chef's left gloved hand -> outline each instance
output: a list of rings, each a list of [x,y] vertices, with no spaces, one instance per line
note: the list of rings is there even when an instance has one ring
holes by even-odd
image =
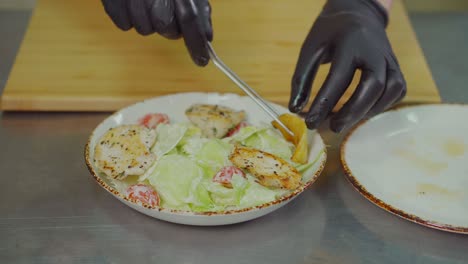
[[[406,83],[387,37],[385,30],[388,21],[387,12],[376,0],[328,0],[321,13],[314,24],[302,47],[293,78],[289,110],[296,113],[303,109],[309,98],[311,85],[320,64],[331,62],[330,70],[324,83],[314,100],[305,118],[308,129],[315,129],[328,117],[352,81],[356,69],[360,69],[362,73],[360,81],[355,92],[349,100],[330,120],[331,131],[339,132],[354,125],[364,117],[373,115],[385,110],[401,100],[406,95]]]
[[[156,33],[170,39],[177,39],[182,37],[194,63],[199,66],[206,66],[209,61],[209,55],[206,43],[213,40],[213,33],[211,21],[211,7],[208,0],[102,0],[106,12],[117,27],[123,30],[128,30],[134,28],[140,35],[147,35]]]

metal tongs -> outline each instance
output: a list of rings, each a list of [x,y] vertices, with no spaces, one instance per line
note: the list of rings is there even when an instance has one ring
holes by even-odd
[[[278,119],[279,114],[253,89],[237,76],[230,68],[226,66],[216,54],[210,42],[207,42],[208,51],[211,59],[212,59],[216,67],[218,68],[234,82],[240,88],[256,103],[292,137],[295,135]]]

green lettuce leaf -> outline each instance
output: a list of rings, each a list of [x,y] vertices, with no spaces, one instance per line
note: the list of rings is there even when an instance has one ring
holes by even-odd
[[[249,175],[248,178],[248,186],[245,190],[244,194],[240,200],[239,207],[247,207],[256,206],[265,203],[273,201],[279,197],[287,193],[287,190],[277,189],[270,189],[261,185],[255,181],[255,178]]]
[[[206,143],[210,140],[206,138],[201,138],[193,137],[188,139],[187,139],[184,144],[180,146],[181,153],[182,153],[192,158],[194,158],[196,154],[201,150],[205,143]]]
[[[287,193],[287,190],[275,189],[270,189],[261,185],[256,182],[254,177],[247,175],[247,179],[238,175],[234,175],[231,182],[233,188],[227,188],[220,184],[215,182],[206,182],[205,185],[210,194],[213,201],[218,208],[242,208],[256,206],[268,202],[270,202]]]
[[[188,129],[186,125],[182,124],[176,124],[159,124],[156,129],[157,137],[156,142],[153,148],[152,147],[152,152],[155,153],[158,158],[160,158],[174,149],[182,139]]]
[[[211,197],[213,201],[217,206],[222,208],[238,206],[240,204],[240,200],[244,194],[245,190],[249,185],[248,181],[240,175],[234,174],[231,183],[233,188],[226,188],[221,184],[207,179],[205,182],[205,187],[210,193]]]
[[[253,148],[261,150],[280,157],[286,160],[288,160],[292,157],[294,146],[293,144],[285,140],[283,136],[278,132],[270,127],[264,126],[259,127],[253,126],[248,126],[243,128],[237,133],[231,137],[223,139],[223,141],[231,143],[239,143],[244,146]]]
[[[147,179],[160,195],[166,207],[175,208],[180,208],[187,205],[191,206],[195,209],[202,208],[210,208],[213,204],[206,189],[201,185],[201,181],[203,178],[203,171],[196,163],[187,157],[178,154],[163,156],[158,162],[153,172]]]
[[[189,140],[195,139],[199,139],[202,137],[202,133],[201,129],[193,125],[189,124],[184,124],[187,128],[187,129],[184,135],[180,141],[179,142],[177,146],[181,148],[188,143]]]
[[[190,204],[191,209],[194,211],[210,211],[214,209],[214,205],[208,191],[203,184],[204,179],[202,178],[204,177],[200,177],[198,178],[192,182],[192,184],[189,195],[185,201],[186,203]]]
[[[242,128],[235,134],[233,136],[224,138],[223,141],[230,142],[242,142],[251,136],[255,134],[263,131],[268,129],[268,127],[264,126],[260,127],[254,126],[247,126]]]
[[[261,150],[277,156],[286,160],[288,160],[292,157],[294,145],[284,139],[283,136],[270,129],[266,129],[268,130],[263,130],[256,133],[245,139],[242,143],[244,146]]]
[[[216,172],[217,172],[223,167],[231,164],[229,160],[229,156],[233,149],[234,146],[219,139],[209,139],[209,140],[200,145],[199,148],[194,155],[193,158],[204,170],[206,178],[212,178]]]
[[[303,176],[307,174],[308,174],[310,169],[314,168],[314,166],[319,160],[321,158],[325,151],[323,150],[322,149],[312,161],[305,164],[301,164],[295,163],[293,165]],[[307,181],[307,180],[308,179],[304,180]]]

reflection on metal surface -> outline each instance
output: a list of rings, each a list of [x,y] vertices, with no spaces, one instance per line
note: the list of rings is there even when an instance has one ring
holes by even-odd
[[[233,225],[213,227],[199,227],[174,224],[147,217],[135,211],[120,205],[118,201],[106,202],[98,205],[109,220],[113,218],[113,223],[118,226],[117,230],[124,235],[128,235],[130,239],[122,243],[132,244],[133,249],[137,244],[144,250],[153,250],[152,254],[158,257],[158,263],[217,263],[229,263],[235,260],[238,263],[302,263],[303,257],[310,254],[314,249],[320,247],[326,223],[326,216],[322,201],[313,188],[285,206],[273,213],[251,221]]]

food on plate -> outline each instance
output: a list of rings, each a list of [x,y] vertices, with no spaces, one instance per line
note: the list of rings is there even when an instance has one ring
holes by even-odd
[[[138,202],[145,203],[151,206],[157,206],[160,204],[160,200],[159,196],[155,190],[151,187],[147,185],[143,184],[136,184],[129,186],[126,191],[126,196],[131,199]]]
[[[217,172],[213,178],[213,181],[219,183],[228,188],[232,188],[232,183],[231,183],[233,175],[238,175],[245,178],[246,177],[244,172],[239,168],[235,166],[226,166],[222,168],[221,169],[221,170]]]
[[[169,118],[167,114],[157,113],[149,113],[139,119],[139,124],[144,126],[148,128],[154,129],[160,124],[168,124],[169,122]]]
[[[248,124],[248,123],[244,121],[241,122],[236,126],[227,132],[226,137],[230,137],[237,133],[243,128],[249,125]]]
[[[236,147],[230,157],[231,162],[236,166],[249,172],[255,177],[261,185],[268,187],[283,188],[291,190],[295,189],[300,185],[301,179],[300,173],[290,164],[284,160],[269,153],[255,149],[243,147]]]
[[[197,212],[211,212],[240,209],[259,205],[273,201],[290,193],[302,185],[302,174],[312,167],[319,157],[310,163],[301,156],[300,163],[294,159],[303,143],[308,144],[302,137],[286,140],[279,130],[267,123],[254,125],[247,123],[245,112],[219,105],[195,104],[185,110],[187,121],[169,122],[169,116],[163,113],[155,113],[143,114],[136,125],[122,125],[111,129],[104,134],[95,147],[95,161],[97,167],[115,189],[132,200],[142,204],[177,210]],[[305,134],[294,120],[290,121],[287,117],[285,123],[294,126],[292,130],[299,135]]]
[[[105,133],[100,139],[95,148],[95,162],[97,167],[108,176],[112,178],[121,180],[130,175],[141,175],[145,173],[151,165],[156,161],[156,155],[150,152],[150,149],[156,141],[156,131],[137,125],[123,125],[118,127],[112,128]]]
[[[236,111],[228,107],[223,106],[219,105],[201,104],[195,104],[186,110],[186,114],[188,118],[195,126],[199,127],[202,131],[203,135],[209,138],[221,138],[225,136],[231,129],[235,127],[245,119],[245,111]]]
[[[292,137],[275,121],[271,122],[273,126],[281,131],[286,140],[293,143],[296,147],[292,157],[292,161],[303,164],[307,163],[308,159],[308,151],[307,132],[307,128],[303,119],[295,115],[289,114],[283,114],[279,116],[279,120],[294,133],[294,137]]]

